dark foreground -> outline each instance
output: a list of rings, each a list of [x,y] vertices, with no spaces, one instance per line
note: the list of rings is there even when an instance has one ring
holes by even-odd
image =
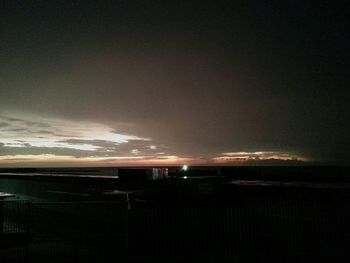
[[[270,262],[350,262],[350,189],[348,185],[347,169],[333,170],[335,175],[331,176],[331,168],[304,169],[298,168],[298,173],[288,171],[279,168],[273,172],[250,169],[223,170],[218,174],[215,169],[198,169],[190,172],[176,171],[170,177],[160,180],[123,180],[115,177],[103,178],[54,175],[50,177],[21,173],[3,173],[0,179],[0,191],[14,193],[17,197],[1,201],[0,208],[0,262]],[[318,174],[311,171],[323,171]]]

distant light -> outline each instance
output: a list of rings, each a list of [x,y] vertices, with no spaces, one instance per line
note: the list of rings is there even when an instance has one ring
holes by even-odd
[[[187,176],[182,177],[185,179],[187,179]]]
[[[188,165],[183,165],[182,168],[183,171],[187,171],[188,169]]]

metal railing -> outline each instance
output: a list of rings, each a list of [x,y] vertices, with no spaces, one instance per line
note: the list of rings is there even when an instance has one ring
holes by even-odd
[[[267,260],[286,260],[298,257],[303,257],[339,259],[350,259],[350,206],[346,204],[330,204],[326,205],[315,203],[307,203],[276,200],[260,202],[256,204],[227,205],[223,206],[218,205],[160,206],[146,206],[130,210],[130,249],[129,254],[140,258],[156,258],[190,256],[197,258],[234,259],[250,260],[254,261],[261,257]]]
[[[208,258],[249,261],[261,257],[267,260],[287,261],[292,258],[305,257],[329,259],[349,259],[350,243],[350,205],[346,202],[308,202],[283,199],[266,199],[255,202],[228,204],[190,204],[134,202],[130,206],[125,200],[112,202],[102,201],[38,203],[19,200],[1,202],[2,233],[28,233],[33,237],[27,245],[14,246],[0,249],[0,258],[9,259],[38,261],[53,257],[65,262],[85,262],[94,258],[99,262],[111,260],[123,261],[127,259],[163,259],[168,258],[181,259],[185,258],[204,259]]]
[[[0,248],[0,258],[6,261],[29,261],[29,262],[48,259],[54,257],[61,260],[61,262],[83,262],[87,259],[95,258],[100,261],[111,259],[125,259],[127,228],[127,214],[128,204],[124,201],[119,201],[107,202],[102,201],[38,203],[26,201],[17,201],[5,201],[1,202],[2,234],[10,234],[27,233],[32,237],[27,244],[20,243],[15,242],[8,246]]]

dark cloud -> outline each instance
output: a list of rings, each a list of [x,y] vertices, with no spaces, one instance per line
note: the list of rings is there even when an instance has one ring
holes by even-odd
[[[33,122],[25,121],[24,124],[29,127],[33,127],[46,128],[50,128],[51,126],[49,124],[45,123],[37,122]]]
[[[28,130],[24,128],[7,128],[6,131],[9,132],[25,132]],[[10,127],[10,125],[7,126]]]
[[[22,119],[10,117],[4,116],[0,116],[0,118],[5,120],[9,122],[24,122]]]
[[[16,117],[0,116],[2,123],[8,123],[6,131],[26,133],[41,139],[50,134],[66,143],[83,145],[85,137],[76,133],[74,137],[83,141],[67,141],[73,124],[62,125],[24,118],[25,113],[78,123],[85,122],[99,123],[110,128],[112,133],[133,135],[152,139],[159,151],[174,155],[209,159],[224,152],[253,151],[292,152],[318,161],[347,163],[350,158],[350,100],[348,67],[349,45],[349,15],[344,3],[312,3],[300,1],[237,1],[142,1],[122,2],[116,1],[90,2],[82,1],[29,4],[10,0],[0,11],[2,41],[0,45],[3,55],[0,61],[0,111],[18,113]],[[100,147],[94,152],[109,150],[108,154],[126,155],[135,148],[146,155],[153,154],[147,142],[140,140],[118,145],[104,140],[90,138],[89,144]]]
[[[34,147],[27,144],[25,146],[19,147],[9,147],[2,145],[0,145],[0,151],[2,156],[9,156],[26,155],[31,156],[39,155],[43,155],[66,156],[71,156],[79,158],[82,157],[88,157],[93,156],[92,151],[88,151],[80,150],[65,148],[60,148],[54,147],[56,148],[44,147]]]
[[[35,132],[38,132],[36,133],[43,134],[49,134],[57,136],[60,136],[58,135],[53,131],[47,130],[39,130]]]
[[[28,127],[34,127],[45,128],[49,128],[50,126],[49,124],[40,122],[28,121],[24,119],[10,117],[4,116],[0,116],[0,118],[5,120],[9,123],[16,125],[21,124]]]
[[[1,123],[0,124],[0,128],[8,127],[10,125],[8,124],[3,122]]]

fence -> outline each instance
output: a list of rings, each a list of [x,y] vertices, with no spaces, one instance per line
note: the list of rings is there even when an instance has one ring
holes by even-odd
[[[28,217],[30,214],[31,203],[26,200],[17,200],[15,201],[0,201],[0,233],[23,233],[28,232],[29,225],[28,224]]]
[[[111,260],[124,260],[126,248],[127,226],[127,203],[124,201],[102,202],[71,202],[37,203],[15,200],[17,201],[4,201],[1,203],[2,211],[1,215],[3,230],[1,235],[7,239],[10,234],[26,233],[32,237],[25,245],[23,242],[12,243],[11,246],[0,246],[0,259],[7,261],[26,261],[33,262],[49,260],[51,262],[103,262]]]
[[[11,261],[19,262],[23,261],[36,262],[50,259],[50,262],[92,262],[165,260],[172,259],[176,260],[227,261],[235,260],[244,262],[265,259],[262,261],[291,262],[301,258],[320,259],[335,262],[348,262],[350,247],[350,226],[349,203],[337,201],[325,202],[310,202],[285,199],[264,199],[256,201],[231,204],[209,203],[204,204],[194,203],[183,204],[163,202],[134,202],[130,209],[125,201],[33,203],[19,200],[1,202],[2,234],[28,233],[31,237],[27,244],[15,245],[0,249],[1,262]]]
[[[131,210],[130,219],[130,256],[137,258],[159,259],[172,258],[183,260],[223,260],[260,261],[289,262],[306,258],[323,260],[328,259],[337,262],[348,262],[350,250],[350,220],[348,204],[332,203],[326,205],[314,203],[295,202],[284,200],[262,200],[262,202],[229,206],[211,205],[166,206],[162,205],[146,206]]]

